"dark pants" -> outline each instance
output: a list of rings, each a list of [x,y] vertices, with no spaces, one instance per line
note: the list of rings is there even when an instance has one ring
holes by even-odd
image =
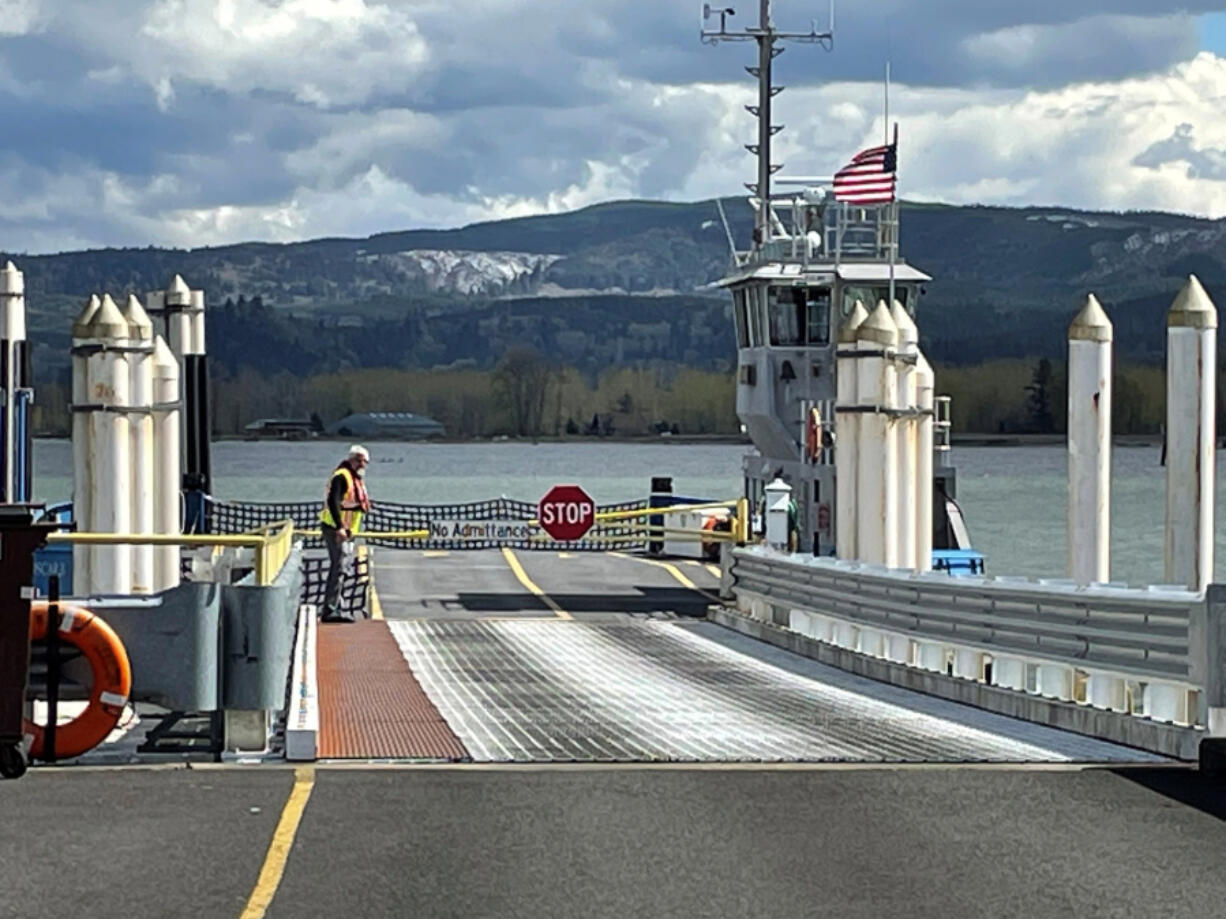
[[[325,589],[323,616],[331,617],[340,615],[339,603],[340,582],[343,566],[342,540],[338,534],[338,530],[325,524],[321,526],[321,535],[328,552],[329,565]]]

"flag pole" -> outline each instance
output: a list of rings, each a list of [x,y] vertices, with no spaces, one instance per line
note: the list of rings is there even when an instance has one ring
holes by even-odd
[[[889,206],[892,219],[892,225],[889,248],[889,271],[888,306],[892,311],[896,294],[895,269],[898,246],[899,222],[899,207],[897,197],[897,181],[895,178],[895,192],[892,196]],[[885,70],[885,120],[884,129],[886,146],[890,146],[889,113],[890,64],[887,60]],[[898,127],[895,123],[893,139],[895,156],[897,155]],[[898,168],[895,164],[895,176]]]

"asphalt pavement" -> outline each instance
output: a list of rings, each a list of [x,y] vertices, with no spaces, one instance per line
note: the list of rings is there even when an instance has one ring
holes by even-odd
[[[1221,915],[1226,889],[1220,858],[1226,850],[1226,789],[1183,767],[1069,770],[1048,768],[470,767],[319,768],[268,915],[272,917],[773,917],[1047,917],[1201,917]],[[288,768],[207,767],[194,769],[36,770],[20,781],[0,784],[0,917],[79,915],[94,917],[240,916],[294,779]]]

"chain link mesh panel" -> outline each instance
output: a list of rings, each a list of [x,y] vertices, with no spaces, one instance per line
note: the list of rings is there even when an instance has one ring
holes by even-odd
[[[555,542],[536,525],[529,526],[528,538],[463,538],[389,539],[369,538],[369,544],[399,548],[483,549],[505,546],[510,548],[579,551],[636,550],[646,547],[645,518],[598,522],[582,539],[572,542]],[[444,521],[502,521],[523,524],[536,517],[537,505],[505,497],[489,500],[456,504],[420,505],[378,501],[362,523],[367,532],[428,530]],[[321,504],[316,502],[234,502],[208,498],[205,514],[213,533],[241,533],[279,520],[292,519],[296,528],[318,529]],[[649,503],[644,499],[597,506],[597,513],[645,510]],[[314,536],[305,540],[307,548],[321,548],[322,540]]]

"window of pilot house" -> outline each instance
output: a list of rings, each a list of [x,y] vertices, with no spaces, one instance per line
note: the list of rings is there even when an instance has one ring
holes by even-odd
[[[806,298],[807,330],[806,335],[807,343],[813,345],[827,345],[830,341],[831,307],[831,296],[829,288],[809,287]]]
[[[750,346],[757,347],[763,345],[765,341],[763,323],[763,299],[764,289],[759,286],[753,286],[747,292],[747,311],[750,320],[749,324]]]
[[[831,297],[829,289],[824,287],[771,287],[769,298],[770,340],[772,345],[779,346],[827,345],[830,340],[830,315]]]
[[[770,344],[776,346],[795,346],[803,344],[804,327],[802,323],[804,304],[804,288],[797,288],[771,286],[768,292],[768,308]]]
[[[733,302],[734,318],[736,327],[738,348],[745,348],[749,346],[749,332],[746,297],[746,291],[738,290],[733,292]]]

